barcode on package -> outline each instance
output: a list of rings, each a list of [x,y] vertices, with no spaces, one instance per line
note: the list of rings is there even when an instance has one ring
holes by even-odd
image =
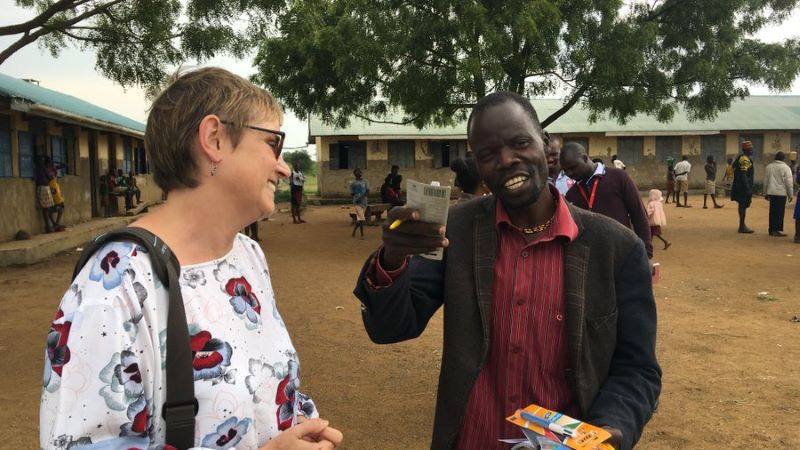
[[[424,196],[431,197],[446,198],[447,194],[446,190],[443,189],[433,188],[429,186],[424,186],[423,193]]]

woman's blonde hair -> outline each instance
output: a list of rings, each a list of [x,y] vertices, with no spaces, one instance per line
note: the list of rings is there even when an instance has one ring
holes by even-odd
[[[237,146],[245,125],[264,118],[282,121],[283,115],[282,109],[272,94],[241,77],[221,68],[209,67],[176,74],[173,81],[160,93],[151,106],[147,121],[145,135],[145,146],[153,171],[154,181],[165,192],[184,187],[192,188],[200,184],[197,175],[199,166],[198,155],[194,148],[197,141],[199,123],[209,114],[214,114],[227,122],[226,131],[234,146]]]

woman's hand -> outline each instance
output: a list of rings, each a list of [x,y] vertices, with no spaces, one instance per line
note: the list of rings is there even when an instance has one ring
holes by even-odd
[[[284,431],[279,434],[258,450],[333,450],[342,443],[343,436],[340,431],[330,427],[328,421],[323,419],[307,419]]]

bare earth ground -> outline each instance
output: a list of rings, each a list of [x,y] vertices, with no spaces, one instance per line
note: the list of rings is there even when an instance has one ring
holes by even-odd
[[[767,201],[755,198],[748,223],[757,231],[754,235],[737,235],[735,203],[728,203],[723,210],[701,209],[702,197],[692,197],[690,210],[667,205],[668,226],[663,230],[674,245],[666,252],[657,249],[655,259],[663,265],[662,281],[655,288],[659,312],[658,354],[664,370],[664,386],[658,411],[645,430],[639,449],[800,448],[800,338],[800,324],[790,320],[800,313],[800,246],[788,239],[767,236]],[[260,225],[279,303],[302,360],[303,390],[313,395],[325,417],[344,432],[346,449],[420,449],[428,447],[440,356],[441,314],[435,317],[422,337],[410,342],[387,346],[372,345],[363,331],[358,303],[351,293],[362,260],[378,245],[380,228],[367,227],[367,240],[352,239],[346,211],[337,206],[311,207],[305,214],[308,224],[294,226],[285,210]],[[1,448],[36,448],[38,439],[38,402],[45,335],[60,298],[67,285],[77,253],[71,252],[30,267],[0,269],[0,443]],[[767,290],[776,300],[757,300],[756,294]],[[787,208],[787,234],[795,230]]]

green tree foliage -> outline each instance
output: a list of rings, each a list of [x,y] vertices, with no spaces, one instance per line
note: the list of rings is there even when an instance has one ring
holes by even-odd
[[[283,152],[282,155],[284,159],[291,167],[295,167],[307,174],[315,174],[315,165],[308,153],[304,149],[291,152]]]
[[[445,125],[463,119],[476,100],[496,90],[510,90],[530,96],[556,95],[565,97],[563,107],[542,122],[547,126],[580,101],[595,117],[605,112],[623,123],[636,113],[647,113],[667,122],[679,107],[684,107],[692,119],[707,119],[728,108],[733,99],[748,95],[747,83],[762,83],[777,91],[788,89],[800,71],[800,45],[796,39],[774,44],[760,42],[752,36],[764,26],[782,22],[798,4],[798,0],[526,0],[309,0],[288,2],[279,17],[277,34],[261,41],[256,60],[258,72],[253,78],[273,91],[289,108],[302,115],[313,113],[330,123],[345,125],[352,116],[382,122],[395,107],[405,112],[403,123]]]
[[[266,35],[274,24],[273,9],[283,3],[278,0],[16,0],[16,5],[32,10],[33,18],[25,22],[0,27],[0,36],[14,36],[17,40],[4,49],[0,49],[0,65],[21,48],[35,42],[55,56],[67,45],[73,44],[82,48],[95,50],[97,54],[97,69],[104,76],[124,85],[144,86],[150,94],[156,92],[167,76],[178,66],[188,60],[204,61],[218,54],[229,54],[241,58],[250,50],[255,37]]]

